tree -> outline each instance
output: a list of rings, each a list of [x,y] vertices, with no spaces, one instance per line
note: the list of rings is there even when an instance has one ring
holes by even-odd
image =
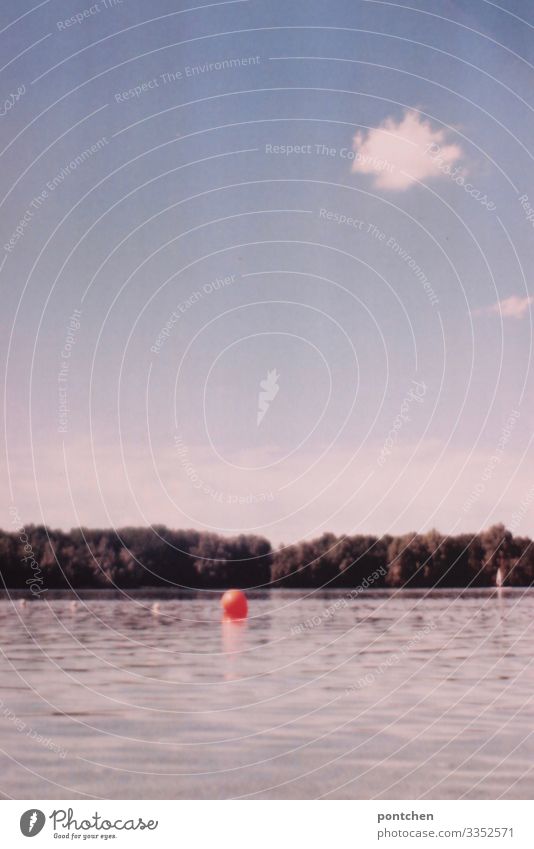
[[[431,573],[431,554],[425,537],[414,533],[410,533],[402,536],[393,538],[388,547],[388,558],[389,564],[386,582],[389,586],[395,587],[418,586],[428,586]]]
[[[504,584],[510,570],[511,561],[515,559],[515,551],[512,534],[507,530],[503,524],[496,524],[481,534],[481,541],[484,552],[484,561],[482,575],[482,580],[484,585],[495,585],[497,570],[500,569]]]

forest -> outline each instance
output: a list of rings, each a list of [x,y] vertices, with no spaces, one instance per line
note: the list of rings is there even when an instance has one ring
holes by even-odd
[[[400,536],[334,535],[328,532],[315,539],[273,549],[268,539],[253,535],[224,536],[192,530],[171,530],[163,526],[106,530],[79,528],[67,532],[31,525],[13,532],[0,531],[0,575],[3,589],[25,589],[37,596],[48,589],[131,588],[149,587],[194,589],[239,588],[349,588],[486,587],[501,583],[508,586],[530,586],[534,581],[534,548],[530,538],[515,536],[501,524],[479,533],[447,536],[433,530],[425,534],[409,533]]]

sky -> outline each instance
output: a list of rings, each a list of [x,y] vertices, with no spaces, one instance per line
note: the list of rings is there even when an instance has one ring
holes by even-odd
[[[532,326],[534,221],[533,112],[534,13],[521,2],[337,0],[333,2],[261,0],[200,4],[134,0],[87,2],[4,0],[1,10],[0,181],[0,360],[3,385],[0,526],[10,528],[14,509],[24,522],[60,528],[162,524],[220,532],[263,534],[278,545],[324,533],[400,533],[437,528],[446,534],[475,531],[501,521],[521,535],[534,534]]]

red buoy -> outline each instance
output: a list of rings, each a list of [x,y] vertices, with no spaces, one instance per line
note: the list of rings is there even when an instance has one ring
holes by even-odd
[[[244,619],[247,617],[248,609],[248,604],[246,596],[241,590],[233,589],[225,592],[221,599],[221,606],[222,606],[225,618],[232,619]]]

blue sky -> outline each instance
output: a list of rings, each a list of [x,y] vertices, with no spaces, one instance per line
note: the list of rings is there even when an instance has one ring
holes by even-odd
[[[2,199],[0,353],[5,394],[1,514],[6,528],[11,503],[25,520],[58,526],[162,523],[231,532],[254,531],[285,542],[323,532],[398,532],[436,527],[450,534],[504,520],[519,533],[534,533],[531,449],[532,422],[531,323],[534,180],[532,167],[534,18],[523,3],[390,2],[239,2],[202,5],[162,2],[3,2],[0,17],[2,63],[0,192]],[[266,412],[257,424],[261,392]]]

